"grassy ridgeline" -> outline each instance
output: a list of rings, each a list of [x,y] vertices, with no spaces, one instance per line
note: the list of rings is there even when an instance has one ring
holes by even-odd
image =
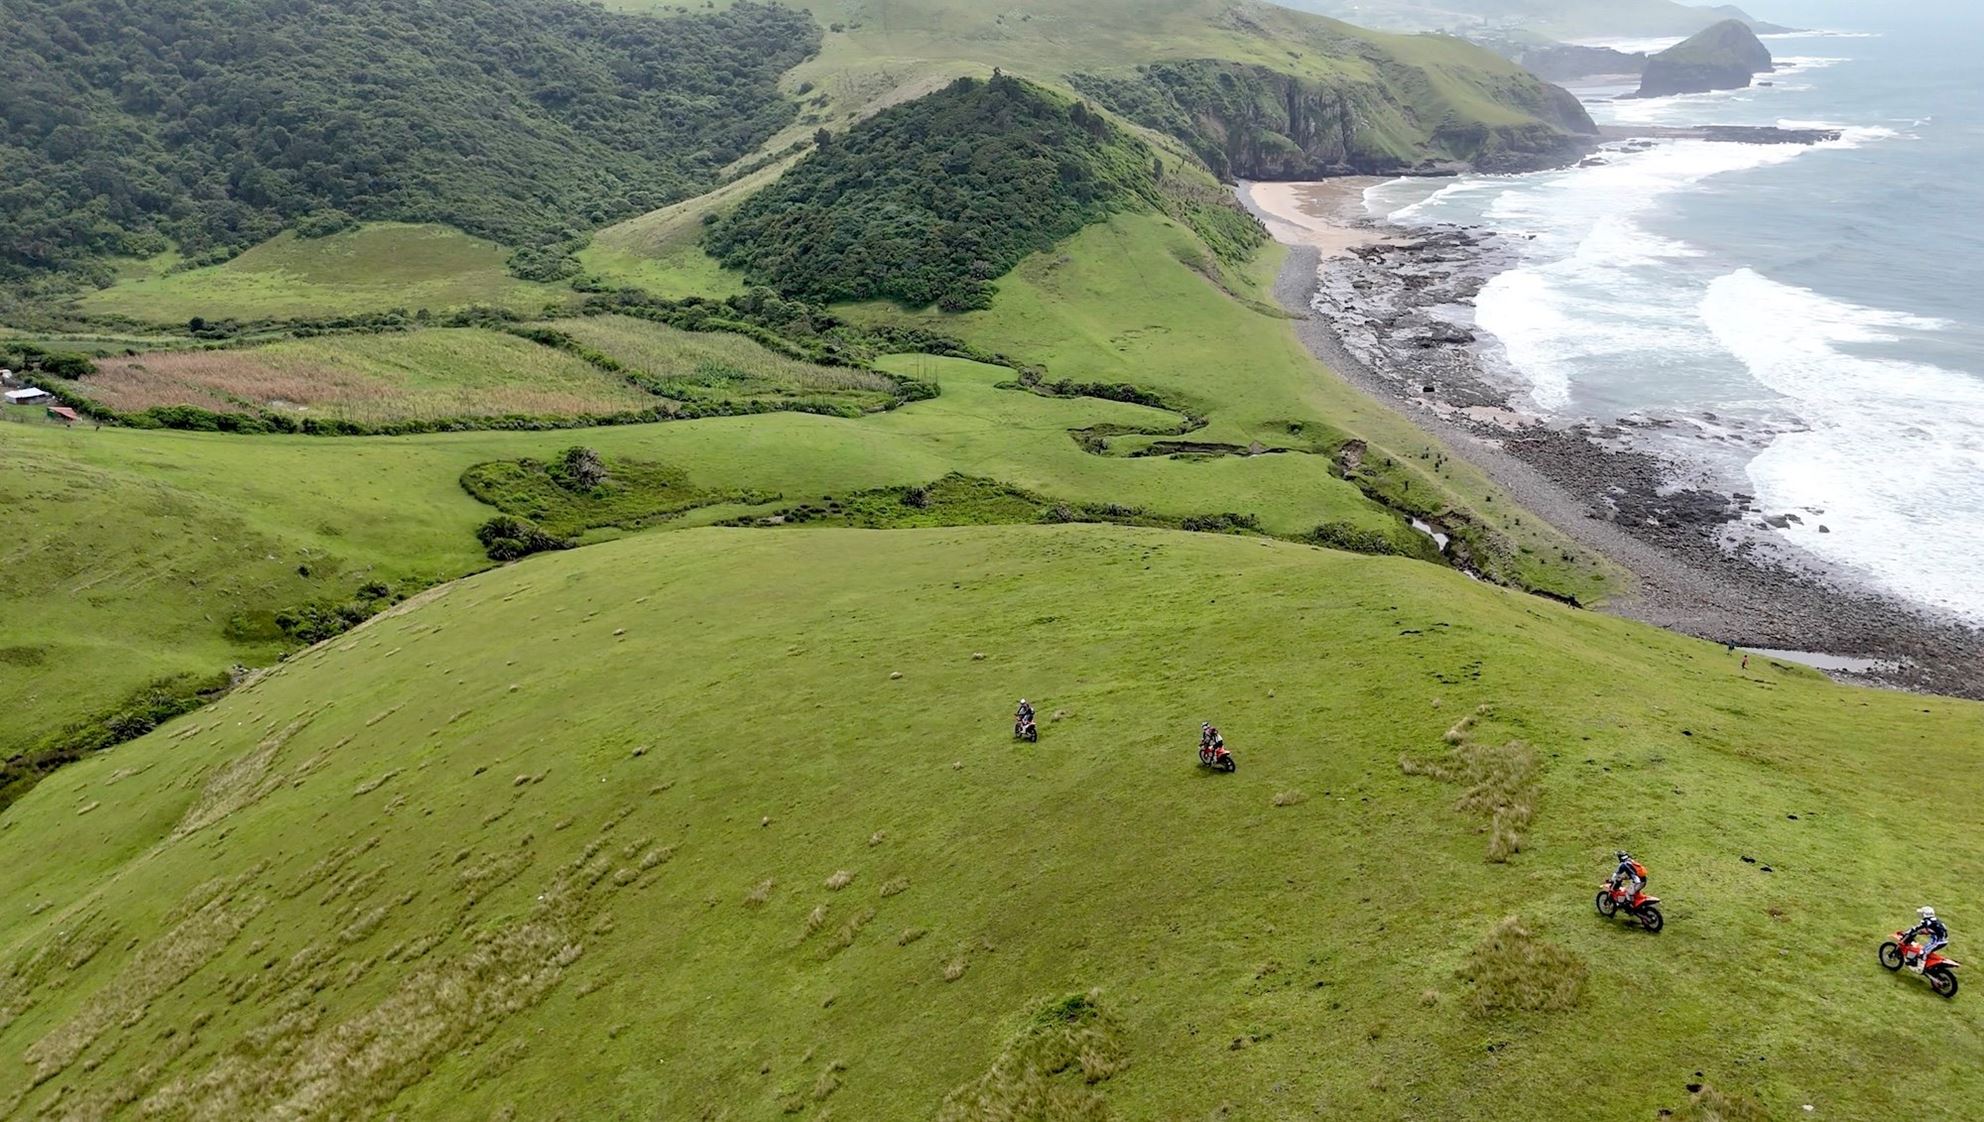
[[[1719,647],[1518,597],[1416,564],[1205,534],[1061,527],[649,535],[490,572],[322,647],[179,725],[61,772],[12,810],[0,841],[1,934],[19,1012],[0,1032],[14,1064],[0,1092],[73,1107],[132,1096],[157,1108],[258,1117],[291,1100],[330,1114],[479,1119],[551,1115],[930,1117],[953,1091],[1011,1106],[1052,1088],[1125,1117],[1302,1116],[1319,1102],[1347,1116],[1640,1119],[1687,1103],[1689,1082],[1790,1115],[1810,1101],[1834,1117],[1961,1117],[1984,1053],[1973,1010],[1878,969],[1871,949],[1922,900],[1952,901],[1978,843],[1965,828],[1978,796],[1976,706],[1841,688],[1759,659],[1746,675]],[[1520,741],[1522,771],[1502,785],[1532,812],[1508,864],[1486,864],[1488,814],[1449,782],[1401,771]],[[1671,919],[1657,939],[1593,916],[1589,896],[1619,844],[1648,859]],[[1190,751],[1201,718],[1218,720],[1241,761],[1231,778],[1201,773]],[[1041,705],[1043,742],[1013,746],[1005,717],[1020,693]],[[1074,1066],[1067,1082],[1020,1079],[1006,1066],[1034,1054]],[[1594,1099],[1591,1079],[1624,1056],[1639,1074]],[[1894,747],[1934,748],[1945,768],[1890,767]]]

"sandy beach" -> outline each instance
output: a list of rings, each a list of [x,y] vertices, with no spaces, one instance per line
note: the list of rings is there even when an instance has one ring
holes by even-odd
[[[1348,178],[1313,184],[1242,183],[1238,194],[1278,241],[1293,247],[1277,282],[1276,298],[1297,320],[1296,331],[1313,354],[1345,380],[1444,442],[1454,453],[1477,465],[1524,507],[1633,574],[1637,585],[1604,610],[1714,641],[1745,647],[1854,656],[1869,673],[1835,673],[1842,679],[1966,696],[1984,696],[1984,635],[1959,623],[1842,580],[1790,546],[1736,536],[1749,496],[1723,494],[1675,475],[1675,465],[1645,453],[1622,449],[1602,427],[1554,425],[1510,407],[1506,394],[1483,375],[1471,333],[1429,324],[1417,304],[1468,303],[1485,278],[1505,267],[1508,259],[1491,239],[1464,231],[1408,231],[1383,227],[1363,215],[1362,194],[1376,179]]]
[[[1363,194],[1369,188],[1385,181],[1381,178],[1360,176],[1305,183],[1243,182],[1239,189],[1279,243],[1316,249],[1322,257],[1345,256],[1355,247],[1383,243],[1389,234],[1364,221]]]

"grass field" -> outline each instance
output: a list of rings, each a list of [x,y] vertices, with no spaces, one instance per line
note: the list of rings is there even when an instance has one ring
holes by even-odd
[[[616,315],[557,320],[550,326],[622,363],[645,386],[666,397],[687,401],[727,401],[735,403],[805,400],[873,407],[890,402],[898,388],[892,379],[865,370],[808,363],[780,356],[749,338],[720,332],[686,332],[652,321]]]
[[[301,657],[203,713],[57,774],[11,811],[0,841],[6,1007],[0,1099],[19,1114],[125,1112],[180,1117],[1297,1118],[1642,1119],[1689,1107],[1693,1083],[1767,1111],[1723,1116],[1968,1119],[1984,1050],[1979,1008],[1878,968],[1873,947],[1923,900],[1941,903],[1962,932],[1980,771],[1977,706],[1839,687],[1761,659],[1745,674],[1722,648],[1509,594],[1423,565],[1244,539],[1086,526],[908,531],[715,531],[646,535],[485,573]],[[1648,861],[1671,918],[1657,938],[1594,916],[1590,894],[1622,844]],[[1217,720],[1241,761],[1235,776],[1201,773],[1190,752],[1199,719]],[[1529,813],[1509,861],[1485,862],[1489,804]],[[1472,795],[1417,770],[1513,761]],[[1014,746],[1006,716],[1021,693],[1040,705],[1042,743]],[[1934,752],[1937,768],[1895,767],[1896,752]]]
[[[489,305],[531,313],[572,298],[568,289],[518,280],[506,271],[507,249],[441,226],[375,222],[348,232],[307,240],[285,233],[221,265],[171,272],[177,257],[168,254],[149,266],[133,266],[112,286],[85,296],[80,305],[86,312],[158,323],[182,323],[196,316],[212,320],[324,317],[395,309],[443,311],[468,305]]]
[[[941,397],[861,419],[779,414],[545,433],[478,432],[378,438],[286,437],[0,425],[0,469],[63,498],[0,504],[0,532],[12,570],[0,603],[0,644],[46,648],[46,656],[10,679],[38,700],[8,723],[3,737],[15,747],[114,702],[167,669],[215,671],[234,661],[264,664],[276,651],[264,621],[298,602],[340,601],[371,579],[450,578],[485,564],[471,531],[493,512],[461,491],[460,475],[477,463],[553,458],[573,444],[678,470],[698,489],[760,492],[794,501],[932,481],[952,472],[1014,485],[1052,500],[1138,506],[1173,517],[1231,512],[1255,515],[1270,534],[1302,535],[1327,522],[1363,533],[1402,534],[1400,520],[1339,477],[1327,456],[1310,454],[1137,459],[1085,452],[1070,433],[1102,425],[1133,434],[1113,439],[1113,452],[1136,451],[1136,430],[1175,431],[1179,414],[1116,402],[1049,398],[1001,387],[1012,370],[926,356],[898,356],[886,368],[941,384]],[[1617,575],[1506,503],[1458,461],[1433,458],[1430,439],[1321,369],[1259,296],[1275,265],[1269,253],[1246,275],[1212,271],[1191,233],[1155,216],[1129,215],[1083,232],[1060,254],[1038,257],[1007,279],[991,311],[930,322],[1078,381],[1122,381],[1161,390],[1211,418],[1195,440],[1301,446],[1330,430],[1356,434],[1395,454],[1387,488],[1411,480],[1408,497],[1479,514],[1507,539],[1512,575],[1591,603],[1616,586]],[[229,618],[246,611],[262,621],[248,640],[228,638]],[[58,617],[38,610],[52,595],[86,606]],[[684,526],[746,512],[717,507],[669,524]]]
[[[655,405],[654,397],[572,355],[506,333],[476,328],[437,328],[405,332],[324,336],[241,349],[166,352],[100,360],[97,373],[77,384],[80,390],[119,411],[134,412],[157,406],[190,405],[218,412],[270,412],[367,422],[516,414],[567,416],[635,410]]]

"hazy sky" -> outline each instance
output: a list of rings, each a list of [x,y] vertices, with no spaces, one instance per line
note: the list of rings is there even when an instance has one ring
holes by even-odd
[[[1969,24],[1977,22],[1984,5],[1980,0],[1746,0],[1737,3],[1758,18],[1847,26],[1871,26],[1891,23],[1952,19]]]

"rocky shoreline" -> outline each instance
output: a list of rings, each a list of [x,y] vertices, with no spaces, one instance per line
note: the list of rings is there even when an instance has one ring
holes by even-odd
[[[1984,697],[1984,632],[1854,582],[1768,532],[1770,513],[1757,510],[1753,498],[1708,477],[1707,471],[1651,449],[1643,436],[1672,422],[1640,417],[1566,424],[1524,414],[1492,376],[1469,322],[1472,300],[1493,276],[1517,262],[1516,246],[1490,231],[1450,227],[1407,231],[1340,216],[1370,229],[1371,237],[1327,258],[1314,246],[1294,245],[1277,283],[1277,298],[1297,319],[1297,332],[1314,354],[1352,383],[1395,406],[1489,474],[1517,500],[1582,544],[1635,573],[1639,588],[1606,609],[1698,637],[1743,647],[1804,651],[1872,660],[1860,673],[1834,673],[1843,679],[1969,697]]]

